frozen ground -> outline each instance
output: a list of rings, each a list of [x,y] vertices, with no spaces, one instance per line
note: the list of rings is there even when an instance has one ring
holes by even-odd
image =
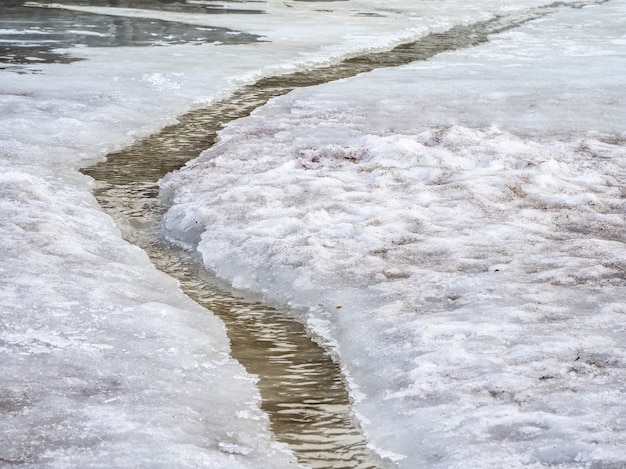
[[[237,285],[304,308],[310,326],[335,346],[357,397],[357,409],[371,442],[403,467],[464,468],[523,467],[626,468],[626,279],[626,179],[626,2],[618,0],[593,7],[564,11],[492,38],[489,44],[396,69],[381,70],[344,81],[297,91],[270,102],[250,116],[226,127],[219,144],[162,181],[162,194],[173,203],[162,226],[168,237],[200,251],[207,266]]]

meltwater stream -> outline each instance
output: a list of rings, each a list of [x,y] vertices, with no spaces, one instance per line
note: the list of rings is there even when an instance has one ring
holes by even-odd
[[[181,117],[181,124],[165,129],[160,133],[137,143],[122,152],[109,155],[108,162],[83,171],[97,179],[96,195],[102,207],[117,220],[126,239],[143,248],[148,254],[157,268],[179,280],[185,293],[201,305],[211,310],[224,321],[231,344],[231,353],[249,372],[258,376],[263,409],[270,416],[271,428],[278,440],[289,445],[303,466],[315,468],[381,468],[389,466],[367,448],[366,442],[351,413],[350,399],[339,367],[326,350],[312,340],[303,324],[291,312],[265,304],[251,294],[235,291],[214,277],[193,254],[160,241],[158,234],[159,223],[165,208],[158,197],[157,179],[208,147],[221,123],[244,114],[268,99],[265,95],[252,93],[239,101],[232,99],[207,109]]]
[[[212,144],[219,129],[227,122],[245,116],[272,97],[284,94],[297,87],[311,86],[383,67],[395,66],[429,58],[440,52],[468,47],[487,41],[489,34],[500,32],[552,12],[565,5],[554,4],[471,25],[456,27],[444,33],[433,34],[412,43],[399,46],[388,52],[362,55],[329,67],[264,79],[242,88],[227,99],[208,108],[196,110],[180,117],[178,123],[136,143],[125,150],[108,155],[107,161],[83,171],[97,180],[95,193],[102,207],[117,220],[126,238],[144,249],[158,268],[179,280],[184,291],[198,303],[215,312],[226,324],[233,356],[252,374],[258,375],[263,409],[270,415],[271,427],[278,440],[288,444],[304,466],[325,468],[372,468],[389,466],[368,449],[365,439],[352,417],[349,397],[339,367],[326,350],[311,339],[302,323],[291,312],[269,306],[251,295],[234,291],[214,278],[192,254],[162,242],[158,234],[160,221],[166,208],[158,197],[158,180],[167,173],[177,169]]]

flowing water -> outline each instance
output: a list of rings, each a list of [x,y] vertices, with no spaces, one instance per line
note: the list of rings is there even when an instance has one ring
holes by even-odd
[[[111,155],[108,162],[83,171],[97,179],[96,195],[102,207],[117,220],[126,238],[144,249],[158,268],[179,280],[184,291],[198,303],[217,314],[225,322],[231,345],[231,353],[249,372],[258,376],[263,409],[270,416],[271,428],[277,439],[289,445],[304,466],[326,468],[382,468],[388,465],[367,448],[366,442],[351,413],[350,399],[339,367],[327,351],[311,338],[302,322],[298,321],[294,313],[267,305],[251,294],[234,290],[214,277],[194,254],[160,241],[158,235],[159,223],[165,208],[158,197],[157,179],[172,169],[171,155],[175,153],[180,159],[176,167],[209,145],[213,135],[207,133],[207,129],[216,130],[224,119],[233,119],[239,115],[216,107],[182,117],[182,123],[136,144],[124,151]],[[246,101],[249,110],[254,107],[249,101],[263,102],[267,99],[255,96]],[[229,100],[229,106],[243,108],[233,103]]]
[[[356,468],[385,467],[389,465],[368,450],[364,436],[352,416],[349,396],[339,367],[326,350],[312,339],[294,313],[270,306],[246,293],[234,291],[214,278],[193,254],[161,242],[158,235],[159,223],[165,208],[158,197],[158,180],[168,172],[175,170],[213,144],[216,134],[225,123],[247,115],[272,97],[284,94],[295,88],[323,83],[383,67],[395,66],[429,58],[440,52],[468,47],[487,41],[488,35],[512,28],[526,21],[545,15],[564,5],[556,4],[470,25],[456,27],[444,33],[432,34],[420,40],[399,46],[388,52],[363,55],[329,67],[263,79],[234,93],[231,97],[208,108],[195,110],[179,118],[179,123],[136,143],[125,150],[108,155],[107,162],[83,171],[97,180],[96,195],[102,207],[118,221],[126,238],[146,250],[157,267],[180,281],[184,291],[198,303],[215,312],[226,323],[233,355],[249,372],[258,376],[263,409],[270,415],[271,427],[278,440],[289,444],[302,464],[309,467]]]

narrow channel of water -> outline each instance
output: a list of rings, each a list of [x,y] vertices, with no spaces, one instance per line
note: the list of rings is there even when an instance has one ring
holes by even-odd
[[[441,52],[468,47],[487,41],[489,34],[497,33],[562,8],[561,3],[471,25],[456,27],[444,33],[432,34],[418,41],[399,46],[388,52],[363,55],[329,67],[264,79],[242,88],[231,97],[208,108],[193,111],[180,117],[178,123],[136,143],[125,150],[108,155],[107,162],[82,171],[97,180],[96,196],[102,207],[118,221],[126,238],[146,250],[157,267],[180,281],[184,291],[198,303],[215,312],[226,323],[233,355],[249,372],[258,376],[263,408],[270,417],[272,430],[278,440],[289,444],[302,464],[309,467],[330,468],[380,468],[389,466],[368,449],[364,437],[352,417],[349,397],[339,367],[325,350],[310,338],[304,326],[289,312],[271,307],[241,292],[234,291],[214,278],[192,254],[159,241],[158,228],[165,209],[158,197],[158,180],[168,172],[175,170],[213,144],[217,131],[226,123],[246,115],[272,97],[284,94],[295,88],[315,85],[384,67],[395,66],[429,58]]]
[[[169,155],[175,151],[182,159],[187,151],[194,156],[203,148],[210,146],[207,142],[207,129],[217,130],[224,116],[217,107],[198,114],[202,119],[184,119],[185,123],[168,129],[112,156],[107,163],[83,171],[97,180],[96,195],[101,206],[117,220],[126,239],[144,249],[158,269],[178,279],[185,293],[201,305],[212,311],[224,321],[231,344],[231,353],[249,372],[258,376],[263,410],[270,416],[271,428],[277,439],[291,447],[302,465],[313,468],[381,468],[392,467],[369,450],[361,431],[354,421],[348,392],[339,367],[327,351],[311,338],[302,322],[291,312],[265,304],[251,293],[235,291],[205,269],[196,255],[175,246],[161,242],[158,236],[159,223],[165,208],[158,197],[157,179],[170,169]]]

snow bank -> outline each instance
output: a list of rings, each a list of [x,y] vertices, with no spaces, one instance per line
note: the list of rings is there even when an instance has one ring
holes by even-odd
[[[563,12],[495,37],[491,43],[468,51],[445,54],[429,62],[385,70],[283,96],[222,131],[219,144],[162,181],[162,195],[172,203],[162,227],[169,239],[199,250],[207,266],[234,284],[306,308],[310,327],[335,345],[358,399],[356,407],[371,442],[384,454],[394,457],[401,467],[619,467],[626,464],[624,429],[626,283],[624,176],[626,172],[624,23],[626,3],[618,1],[595,7]]]
[[[239,364],[228,357],[229,346],[222,323],[183,295],[174,280],[156,271],[143,251],[122,241],[112,221],[100,211],[89,192],[86,178],[76,182],[75,176],[29,167],[18,169],[3,164],[0,173],[0,199],[2,259],[0,266],[0,308],[2,312],[0,332],[0,407],[2,411],[0,453],[3,463],[39,467],[257,467],[297,466],[288,451],[270,440],[267,417],[258,409],[259,397],[252,379]]]

